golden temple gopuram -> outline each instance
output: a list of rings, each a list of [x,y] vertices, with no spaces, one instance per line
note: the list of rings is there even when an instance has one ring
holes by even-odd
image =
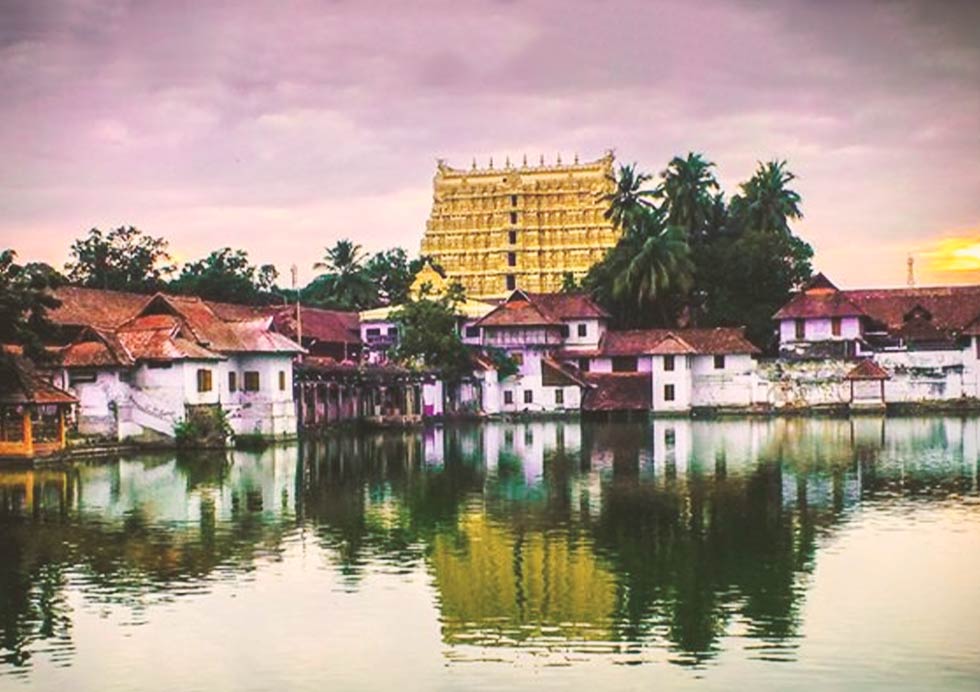
[[[477,168],[475,160],[470,170],[453,169],[440,160],[434,180],[434,200],[421,249],[445,270],[448,277],[459,281],[471,297],[498,297],[517,287],[532,292],[559,291],[566,271],[580,278],[618,241],[619,233],[603,215],[607,204],[600,197],[612,189],[613,155],[610,151],[604,157],[592,162],[562,164],[559,156],[556,164],[528,166],[526,157],[520,165],[512,165],[508,158],[502,168],[494,168],[492,158],[487,168]]]

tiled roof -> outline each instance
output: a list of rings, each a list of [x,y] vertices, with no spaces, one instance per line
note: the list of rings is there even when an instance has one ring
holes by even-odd
[[[319,342],[346,343],[360,343],[360,322],[358,313],[328,310],[303,306],[301,312],[302,326],[302,335],[304,339],[313,339]],[[293,339],[296,339],[296,306],[276,307],[274,314],[274,324],[279,332]]]
[[[129,320],[151,299],[150,295],[68,286],[55,289],[54,296],[62,303],[59,307],[49,310],[48,315],[52,322],[60,325],[75,326],[86,326],[102,328],[114,328]]]
[[[249,352],[276,353],[296,353],[302,350],[297,344],[272,329],[272,314],[266,308],[209,302],[195,297],[169,295],[160,293],[153,296],[65,286],[54,293],[62,304],[50,313],[55,323],[97,329],[102,338],[89,340],[103,342],[106,347],[71,345],[65,353],[77,363],[100,364],[111,352],[119,362],[126,359],[221,358],[220,353]],[[120,348],[114,348],[114,339]]]
[[[591,385],[583,377],[571,368],[565,366],[549,357],[544,357],[541,362],[542,368],[542,381],[545,386],[571,386],[588,387]]]
[[[814,291],[799,293],[774,315],[775,319],[783,319],[856,316],[869,318],[873,324],[889,332],[899,333],[910,319],[919,319],[927,313],[932,326],[937,332],[952,333],[968,333],[980,316],[980,286],[956,286],[888,289],[832,290],[833,285],[828,282],[830,289],[820,285]]]
[[[588,319],[607,318],[608,314],[587,294],[581,293],[526,293],[529,299],[546,313],[557,319]]]
[[[795,296],[774,315],[774,319],[799,319],[823,317],[827,318],[838,317],[856,317],[864,315],[864,310],[847,297],[846,292],[831,292],[814,294],[800,293]]]
[[[743,353],[750,354],[758,353],[758,349],[746,339],[741,328],[719,327],[717,328],[651,329],[639,330],[610,330],[605,333],[600,344],[599,353],[603,356],[629,356],[659,354],[677,354],[690,353],[710,355]],[[575,355],[569,351],[564,355]]]
[[[843,292],[848,298],[861,308],[867,316],[890,331],[897,331],[917,307],[924,308],[931,316],[931,322],[937,328],[945,331],[960,332],[964,330],[980,316],[980,286],[950,286],[921,288],[854,290]]]
[[[586,390],[583,396],[582,407],[583,411],[643,411],[650,410],[652,403],[652,382],[650,373],[589,373],[585,376],[592,387]]]
[[[0,353],[0,404],[69,404],[77,402],[76,398],[45,380],[34,368],[30,361],[21,356]]]
[[[509,297],[476,323],[480,326],[541,326],[560,325],[563,320],[578,319],[592,319],[607,318],[607,313],[586,294],[540,293],[528,293],[516,291]]]
[[[891,375],[872,360],[866,359],[858,363],[845,377],[845,379],[852,380],[880,380],[889,379]]]

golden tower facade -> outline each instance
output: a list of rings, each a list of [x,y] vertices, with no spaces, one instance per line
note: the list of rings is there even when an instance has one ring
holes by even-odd
[[[492,159],[488,168],[454,169],[439,161],[434,181],[433,207],[420,248],[445,270],[448,277],[459,281],[471,297],[498,297],[517,287],[530,292],[558,292],[567,271],[579,279],[615,245],[620,234],[604,216],[607,205],[601,197],[612,190],[613,156],[611,152],[599,160],[582,163],[562,164],[560,159],[553,165],[528,166],[526,159],[518,167],[507,160],[503,168],[494,169]]]

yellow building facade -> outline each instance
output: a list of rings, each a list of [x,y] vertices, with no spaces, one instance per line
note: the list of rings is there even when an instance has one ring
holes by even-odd
[[[612,152],[597,160],[580,163],[577,156],[572,164],[554,163],[529,166],[525,158],[519,166],[507,160],[501,168],[494,168],[492,160],[487,168],[455,169],[440,161],[435,176],[433,206],[421,247],[422,254],[429,256],[445,270],[449,278],[460,281],[471,298],[500,297],[516,287],[531,292],[558,292],[567,271],[579,279],[618,241],[619,233],[604,216],[607,205],[601,197],[614,189]]]

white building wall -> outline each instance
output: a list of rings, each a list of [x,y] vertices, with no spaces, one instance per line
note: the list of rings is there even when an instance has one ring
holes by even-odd
[[[692,405],[696,407],[729,407],[748,406],[753,403],[753,393],[756,365],[756,361],[748,354],[725,354],[724,359],[724,368],[715,368],[715,357],[711,355],[696,355],[691,357],[692,365]]]
[[[665,356],[652,356],[653,365],[652,374],[652,407],[654,412],[684,412],[690,410],[691,404],[692,376],[689,359],[686,355],[674,355],[674,370],[665,370]],[[669,384],[673,386],[674,394],[673,400],[666,400],[666,388]]]
[[[841,334],[837,336],[832,334],[832,318],[805,318],[804,323],[804,340],[809,341],[842,340],[849,340],[859,338],[861,334],[860,317],[842,317],[841,322]],[[796,337],[796,320],[792,319],[780,320],[780,343],[799,341]]]
[[[605,320],[595,319],[577,319],[575,320],[563,320],[569,330],[569,335],[564,341],[563,348],[570,350],[582,349],[583,350],[593,349],[597,347],[602,335],[606,332]],[[583,336],[579,336],[579,327],[584,325],[586,334]]]
[[[293,360],[291,354],[248,353],[231,356],[221,374],[224,381],[221,387],[228,395],[228,399],[223,402],[233,431],[238,435],[255,434],[278,438],[295,436],[297,432],[296,406],[293,393]],[[257,372],[259,376],[259,390],[247,393],[244,389],[246,372]],[[227,372],[233,370],[237,373],[237,393],[227,393]],[[280,387],[279,372],[284,374],[284,386]]]

